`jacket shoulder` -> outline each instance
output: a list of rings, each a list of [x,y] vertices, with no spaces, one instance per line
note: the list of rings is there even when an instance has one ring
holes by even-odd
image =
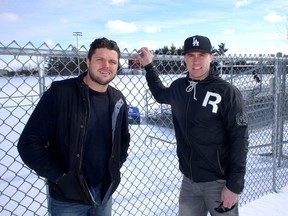
[[[49,89],[48,90],[55,92],[61,92],[59,93],[64,94],[66,92],[71,93],[71,90],[75,88],[72,88],[81,84],[77,78],[70,78],[70,79],[54,81],[51,85]]]
[[[61,80],[53,81],[51,85],[52,87],[52,85],[54,86],[61,87],[70,86],[70,85],[78,82],[80,81],[76,78],[68,78],[70,79]]]
[[[112,98],[114,99],[125,98],[123,94],[120,90],[117,89],[112,86],[109,85],[108,87],[108,91]]]

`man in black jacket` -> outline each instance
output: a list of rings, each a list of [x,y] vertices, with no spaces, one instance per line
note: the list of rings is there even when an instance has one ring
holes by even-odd
[[[179,203],[179,216],[206,216],[208,212],[213,216],[215,216],[227,211],[226,215],[235,216],[239,214],[237,204],[244,186],[244,177],[246,169],[246,161],[248,149],[248,123],[242,96],[239,90],[227,82],[216,76],[211,65],[214,57],[211,51],[212,47],[209,38],[202,36],[196,35],[186,39],[184,43],[184,61],[188,70],[188,76],[175,80],[169,87],[165,87],[162,83],[153,64],[153,54],[146,48],[141,48],[136,56],[144,67],[146,71],[146,78],[150,89],[157,102],[171,105],[174,126],[177,143],[177,152],[180,170],[184,174],[180,192]]]
[[[128,129],[128,114],[126,100],[122,93],[108,84],[116,77],[121,52],[115,42],[101,37],[91,43],[87,58],[88,72],[82,74],[75,78],[53,82],[50,88],[44,93],[28,121],[19,139],[18,148],[19,153],[24,163],[39,175],[47,179],[49,188],[49,198],[48,209],[51,215],[76,215],[89,215],[106,216],[111,215],[112,207],[112,194],[120,183],[120,169],[127,156],[127,152],[130,140],[130,135]]]

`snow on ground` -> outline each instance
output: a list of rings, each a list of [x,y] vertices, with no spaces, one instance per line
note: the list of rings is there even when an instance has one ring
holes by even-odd
[[[288,184],[287,186],[282,188],[278,193],[273,193],[263,196],[260,198],[252,202],[242,206],[239,210],[240,216],[287,216],[288,214],[287,210],[288,200]]]

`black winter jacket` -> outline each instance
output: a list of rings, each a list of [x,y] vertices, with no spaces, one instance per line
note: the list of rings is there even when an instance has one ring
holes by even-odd
[[[85,73],[76,78],[53,82],[50,88],[44,93],[28,121],[20,137],[18,144],[18,151],[24,163],[38,174],[48,180],[49,190],[50,196],[58,200],[78,202],[95,205],[90,195],[82,169],[83,155],[87,124],[89,117],[89,88],[83,81],[83,77],[88,73]],[[116,189],[120,181],[120,167],[127,157],[127,152],[130,140],[130,135],[128,129],[128,118],[127,105],[124,97],[121,92],[109,86],[108,89],[112,126],[112,153],[109,162],[109,166],[110,172],[103,183],[102,197],[109,198]]]
[[[218,77],[214,76],[212,70],[208,77],[202,81],[193,81],[187,77],[180,78],[172,82],[171,87],[165,87],[159,78],[153,64],[145,66],[148,85],[153,95],[157,102],[171,105],[174,126],[177,143],[177,152],[181,172],[187,177],[196,182],[205,182],[223,179],[227,180],[226,186],[234,193],[241,193],[244,187],[244,178],[246,167],[246,161],[248,149],[248,123],[242,96],[239,90],[232,85]]]

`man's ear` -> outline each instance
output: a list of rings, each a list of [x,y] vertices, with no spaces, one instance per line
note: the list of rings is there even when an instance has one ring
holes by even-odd
[[[121,66],[120,61],[118,61],[117,74],[118,72],[121,68]]]
[[[185,60],[183,60],[183,65],[186,67],[187,66]]]
[[[86,64],[89,69],[90,66],[90,61],[88,57],[86,57]]]
[[[212,54],[210,55],[211,57],[210,58],[212,63],[214,59],[214,55]]]

